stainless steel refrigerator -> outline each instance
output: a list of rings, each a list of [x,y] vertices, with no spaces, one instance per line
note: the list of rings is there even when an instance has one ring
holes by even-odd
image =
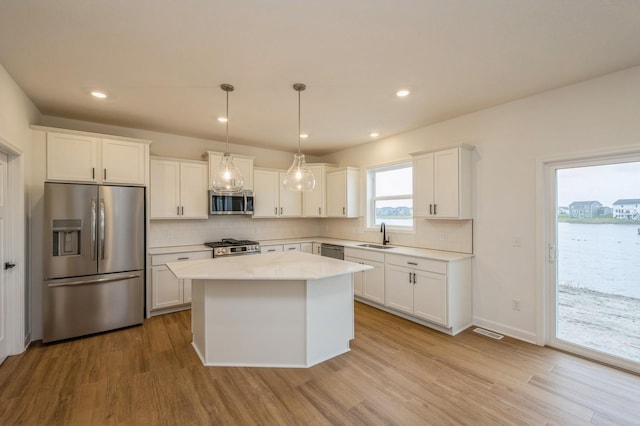
[[[45,343],[119,328],[142,323],[144,316],[145,200],[145,188],[83,184],[52,183],[47,182],[45,186],[43,240],[44,250],[43,339]]]

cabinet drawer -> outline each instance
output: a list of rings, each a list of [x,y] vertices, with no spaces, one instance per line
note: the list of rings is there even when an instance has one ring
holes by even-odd
[[[190,260],[212,258],[212,250],[205,251],[190,252],[180,253],[176,253],[157,255],[151,255],[151,262],[152,266],[163,265],[170,262],[174,262],[184,260]]]
[[[357,257],[363,259],[379,262],[385,262],[385,254],[381,252],[377,251],[369,250],[357,249],[349,247],[345,247],[345,256]]]
[[[301,245],[296,243],[293,243],[289,244],[284,244],[283,247],[283,251],[287,252],[288,251],[300,251],[301,249]]]
[[[386,263],[410,268],[423,270],[441,274],[447,274],[447,262],[429,259],[400,255],[386,254]]]

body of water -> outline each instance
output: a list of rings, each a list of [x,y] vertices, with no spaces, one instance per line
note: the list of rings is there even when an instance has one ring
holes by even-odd
[[[639,233],[640,224],[596,224],[558,223],[558,284],[590,289],[605,293],[626,296],[640,299],[640,237]]]

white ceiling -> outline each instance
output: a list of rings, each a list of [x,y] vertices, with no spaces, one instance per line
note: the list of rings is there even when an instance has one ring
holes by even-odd
[[[230,96],[230,142],[288,150],[297,149],[297,95],[291,86],[297,82],[307,83],[307,90],[302,93],[302,129],[311,135],[302,144],[302,152],[318,155],[369,141],[372,130],[385,137],[505,102],[640,64],[640,0],[234,0],[1,0],[0,5],[0,62],[44,114],[224,141],[224,126],[215,119],[225,113],[225,95],[218,85],[230,82],[237,88]],[[93,88],[107,91],[109,98],[100,102],[88,95]],[[409,88],[411,96],[400,99],[394,95],[399,88]]]

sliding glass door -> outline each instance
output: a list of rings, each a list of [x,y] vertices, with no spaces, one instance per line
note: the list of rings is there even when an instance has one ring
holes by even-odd
[[[636,156],[594,159],[551,164],[548,175],[551,179],[549,204],[554,206],[553,219],[548,221],[549,261],[551,267],[549,291],[549,318],[548,343],[561,349],[636,371],[640,371],[640,158]]]

